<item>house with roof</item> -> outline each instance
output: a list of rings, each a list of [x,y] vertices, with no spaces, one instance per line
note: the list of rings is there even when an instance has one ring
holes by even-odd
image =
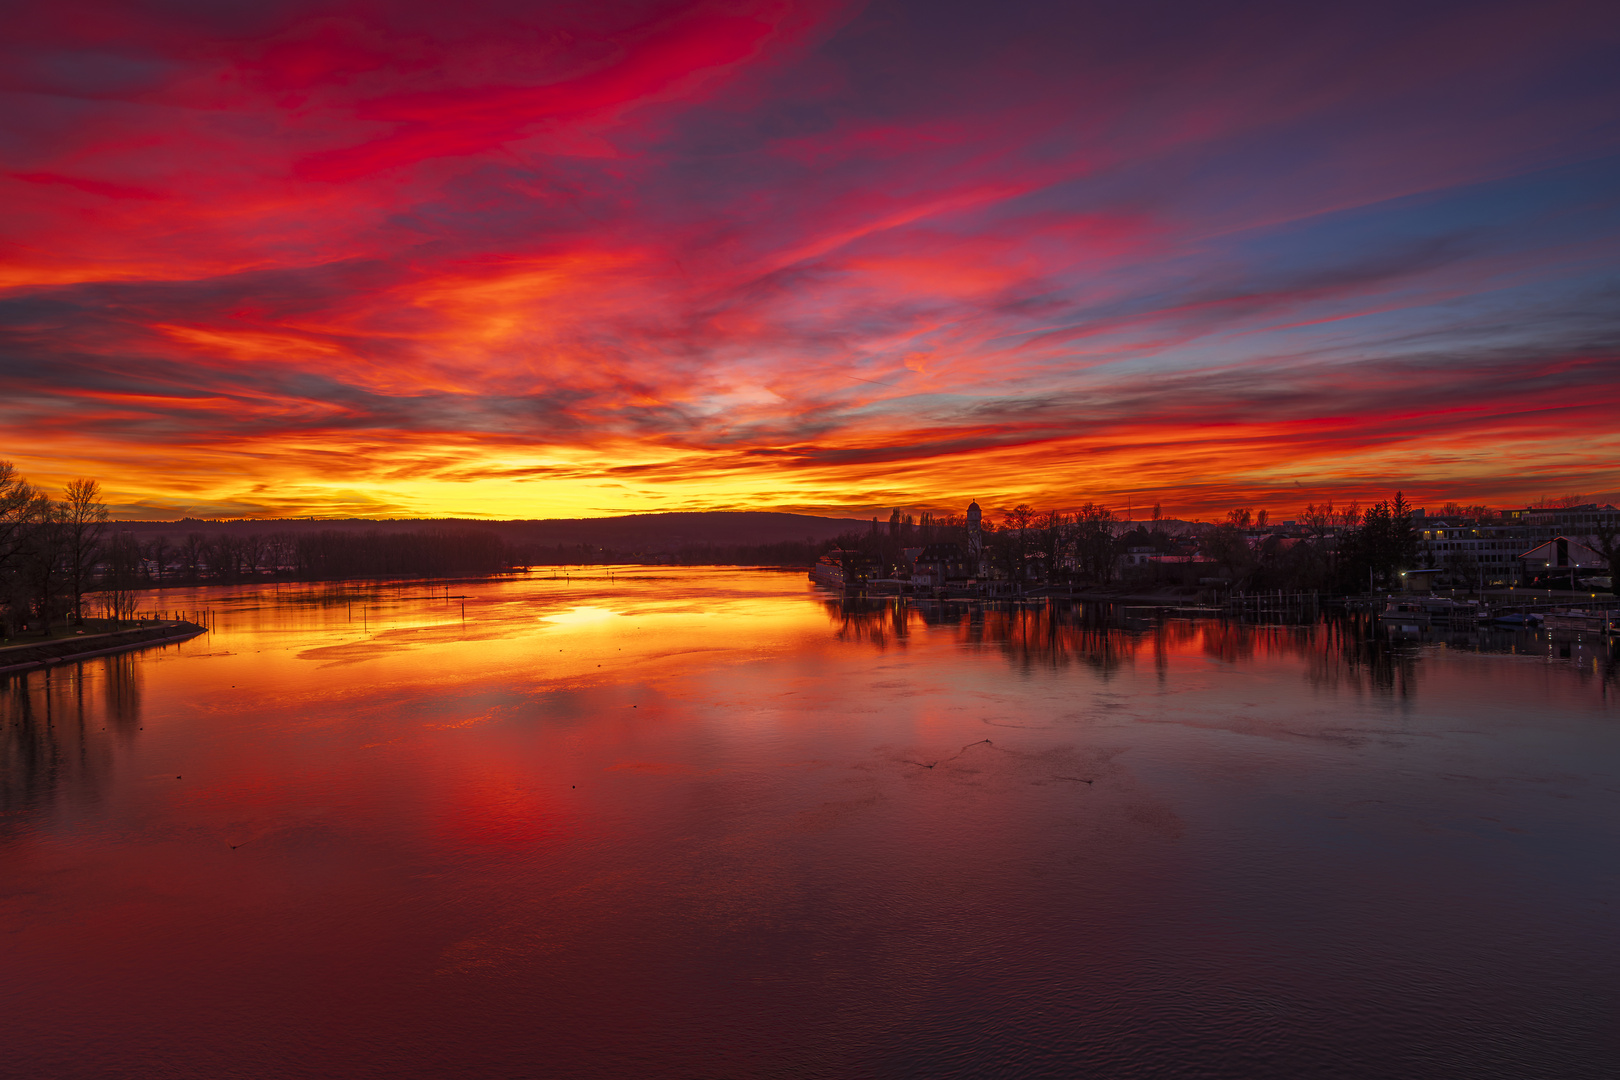
[[[963,583],[977,575],[977,567],[974,558],[962,545],[954,543],[934,543],[926,546],[919,551],[914,561],[911,582],[914,588],[925,589],[943,588],[949,583]]]
[[[1571,588],[1576,588],[1583,577],[1606,574],[1610,566],[1603,555],[1586,544],[1561,534],[1521,554],[1519,560],[1525,581],[1550,585],[1566,584]]]

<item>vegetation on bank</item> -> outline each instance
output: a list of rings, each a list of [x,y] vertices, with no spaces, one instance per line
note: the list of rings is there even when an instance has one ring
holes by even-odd
[[[0,461],[0,623],[0,636],[11,638],[30,627],[48,635],[53,623],[81,616],[86,594],[101,586],[96,577],[109,517],[94,480],[75,480],[68,485],[64,499],[54,500],[19,477],[10,462]],[[116,617],[126,612],[116,610],[109,613]]]
[[[150,587],[273,579],[314,581],[365,578],[489,576],[525,565],[521,554],[498,538],[474,529],[435,529],[389,533],[324,530],[319,532],[208,536],[195,531],[174,539],[161,535],[142,544],[111,521],[95,480],[74,480],[58,501],[23,480],[10,462],[0,462],[0,638],[47,637],[64,627],[80,630],[89,616],[128,620],[135,612],[138,591]]]
[[[1420,537],[1403,494],[1365,508],[1311,505],[1291,535],[1267,534],[1267,514],[1246,509],[1233,510],[1224,523],[1187,525],[1173,532],[1162,523],[1157,507],[1150,521],[1138,524],[1121,521],[1110,508],[1088,503],[1072,514],[1022,505],[1001,511],[999,523],[987,515],[980,524],[980,541],[988,570],[1019,588],[1044,585],[1106,587],[1127,579],[1134,585],[1195,586],[1212,578],[1246,590],[1316,591],[1326,594],[1350,594],[1397,585],[1400,571],[1416,567]],[[839,536],[835,544],[847,576],[882,578],[908,573],[905,549],[944,544],[966,551],[971,541],[964,517],[913,520],[896,514],[884,528],[874,519],[869,530]],[[1120,558],[1132,551],[1159,557],[1135,566]]]
[[[54,499],[19,476],[10,462],[0,462],[0,637],[73,635],[92,617],[129,618],[135,611],[140,589],[276,580],[295,581],[484,577],[539,566],[623,561],[662,564],[811,565],[828,545],[811,540],[760,544],[693,543],[650,554],[586,544],[512,543],[494,528],[446,523],[403,529],[284,528],[211,530],[191,528],[141,537],[111,521],[95,480],[73,480],[62,499]]]
[[[153,620],[119,621],[86,619],[84,629],[57,630],[45,636],[28,634],[17,640],[6,640],[0,650],[0,672],[9,673],[140,648],[150,645],[183,640],[204,632],[205,626],[183,620]]]
[[[32,645],[53,641],[71,641],[149,626],[150,622],[138,619],[130,620],[90,617],[86,617],[76,623],[65,621],[53,625],[46,631],[28,633],[16,639],[5,636],[0,630],[0,648],[9,648],[21,645]]]
[[[207,533],[196,528],[140,537],[110,521],[95,480],[73,480],[60,500],[51,498],[22,479],[9,462],[0,461],[0,637],[50,634],[55,627],[80,627],[87,616],[130,617],[139,590],[156,587],[277,580],[322,581],[366,579],[483,577],[538,566],[597,563],[808,566],[830,551],[844,564],[847,579],[909,576],[916,551],[940,545],[966,556],[972,544],[966,517],[900,516],[828,539],[755,544],[696,542],[649,552],[640,537],[635,551],[588,543],[545,545],[490,525],[433,523],[421,528],[316,528],[312,521],[258,532],[246,521]],[[1133,586],[1198,586],[1214,579],[1237,589],[1351,594],[1397,586],[1400,572],[1418,567],[1418,531],[1402,492],[1370,507],[1310,505],[1289,530],[1269,529],[1266,513],[1236,508],[1219,524],[1163,522],[1156,506],[1149,522],[1124,522],[1110,509],[1090,502],[1071,513],[1018,505],[982,519],[978,536],[985,569],[1019,589],[1043,585],[1108,587],[1127,577]],[[1620,561],[1620,541],[1610,529],[1593,540],[1613,563]],[[1446,506],[1446,513],[1484,515],[1485,508]]]

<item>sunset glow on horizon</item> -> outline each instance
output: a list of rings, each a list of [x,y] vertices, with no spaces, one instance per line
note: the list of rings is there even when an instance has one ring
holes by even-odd
[[[39,5],[12,13],[1,49],[0,456],[49,489],[81,475],[100,479],[116,516],[580,517],[670,510],[763,509],[865,517],[890,507],[1163,505],[1165,516],[1211,516],[1243,504],[1287,515],[1321,498],[1513,504],[1569,493],[1620,500],[1620,15],[1604,4],[1174,5],[736,3],[167,3]]]

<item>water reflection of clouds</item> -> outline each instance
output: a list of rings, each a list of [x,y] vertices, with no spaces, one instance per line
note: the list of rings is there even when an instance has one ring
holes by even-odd
[[[362,715],[376,728],[367,745],[389,743],[402,716],[436,730],[509,717],[523,702],[545,700],[550,721],[562,720],[555,703],[577,689],[639,685],[700,687],[729,701],[744,665],[774,656],[791,659],[794,683],[784,688],[782,670],[765,665],[734,713],[752,718],[768,714],[785,688],[815,696],[840,663],[833,653],[914,653],[916,688],[951,685],[938,707],[986,701],[1013,685],[1002,676],[1083,671],[1121,696],[1118,702],[1077,706],[1086,717],[1124,714],[1148,720],[1183,707],[1148,703],[1150,694],[1167,691],[1203,708],[1228,689],[1206,677],[1225,668],[1263,671],[1284,694],[1307,691],[1328,709],[1355,701],[1410,703],[1421,690],[1432,702],[1460,694],[1491,708],[1478,685],[1545,677],[1548,695],[1588,686],[1611,700],[1620,680],[1616,650],[1598,640],[1493,632],[1433,636],[1422,643],[1392,641],[1372,619],[1339,617],[1294,627],[1166,616],[1129,620],[1108,605],[1077,603],[992,605],[830,597],[793,576],[701,569],[636,576],[622,573],[564,582],[537,577],[480,583],[171,590],[166,604],[215,612],[215,633],[195,648],[128,653],[0,681],[0,810],[9,829],[51,807],[106,797],[121,738],[132,741],[142,722],[144,678],[191,704],[250,681],[262,682],[302,722],[338,728]],[[986,724],[1025,727],[1077,723],[1060,705],[1039,717],[985,707]],[[420,718],[412,696],[424,684],[439,687],[423,709],[449,709],[449,718]],[[1475,661],[1463,675],[1458,653],[1509,654]],[[1072,698],[1078,684],[1060,680],[1052,692]],[[467,622],[461,622],[460,593],[469,596]],[[587,724],[596,712],[583,706],[576,723]],[[327,669],[313,679],[293,669]],[[370,614],[369,631],[362,631],[362,604]],[[483,700],[497,687],[501,703]]]
[[[784,1015],[836,1016],[853,1001],[880,1026],[925,1011],[947,1018],[925,1037],[948,1037],[966,1016],[987,1046],[1061,999],[1074,1006],[1035,1035],[1055,1046],[1166,1001],[1163,1030],[1181,1030],[1193,999],[1213,1030],[1240,1029],[1272,1001],[1305,1003],[1277,1023],[1310,1033],[1342,1014],[1347,1048],[1396,1008],[1426,1032],[1442,1029],[1458,1000],[1503,1002],[1482,1024],[1535,1014],[1577,1018],[1548,1038],[1607,1032],[1602,993],[1613,971],[1600,852],[1614,849],[1612,710],[1584,679],[1602,666],[1557,656],[1495,657],[1392,644],[1365,621],[1292,628],[1170,618],[1117,626],[1105,607],[831,604],[802,578],[707,570],[636,588],[571,589],[538,580],[469,584],[469,628],[406,629],[444,614],[443,595],[388,598],[400,620],[371,637],[412,647],[329,668],[299,659],[311,647],[365,643],[338,604],[275,607],[271,589],[224,604],[214,640],[0,684],[6,795],[0,833],[16,985],[10,1042],[65,1030],[93,1046],[187,1045],[193,1016],[225,1016],[211,1037],[246,1061],[292,1029],[358,1052],[456,1032],[455,1059],[481,1066],[489,1032],[533,1033],[524,1060],[563,1061],[560,1072],[635,1072],[553,1052],[665,1017],[678,1034],[778,1029]],[[614,610],[622,617],[574,625],[536,621],[579,606]],[[1421,696],[1399,698],[1402,672],[1422,672]],[[1458,994],[1429,993],[1436,970]]]
[[[566,611],[549,613],[539,617],[542,622],[570,626],[583,626],[597,624],[620,617],[621,613],[612,609],[598,606],[573,606]]]

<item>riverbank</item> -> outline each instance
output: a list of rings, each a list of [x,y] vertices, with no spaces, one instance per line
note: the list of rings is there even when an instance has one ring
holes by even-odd
[[[929,589],[884,588],[885,582],[874,582],[864,588],[846,590],[849,595],[864,595],[871,598],[902,596],[917,602],[933,601],[1003,603],[1059,600],[1180,607],[1198,603],[1207,595],[1207,590],[1193,587],[1170,587],[1157,589],[1123,586],[1113,588],[1093,586],[1033,586],[1022,592],[998,591],[952,587]],[[823,586],[837,592],[836,586]]]
[[[88,658],[122,652],[151,645],[183,641],[205,632],[205,628],[192,622],[180,620],[147,622],[131,628],[104,633],[58,638],[0,648],[0,675],[41,668]]]

